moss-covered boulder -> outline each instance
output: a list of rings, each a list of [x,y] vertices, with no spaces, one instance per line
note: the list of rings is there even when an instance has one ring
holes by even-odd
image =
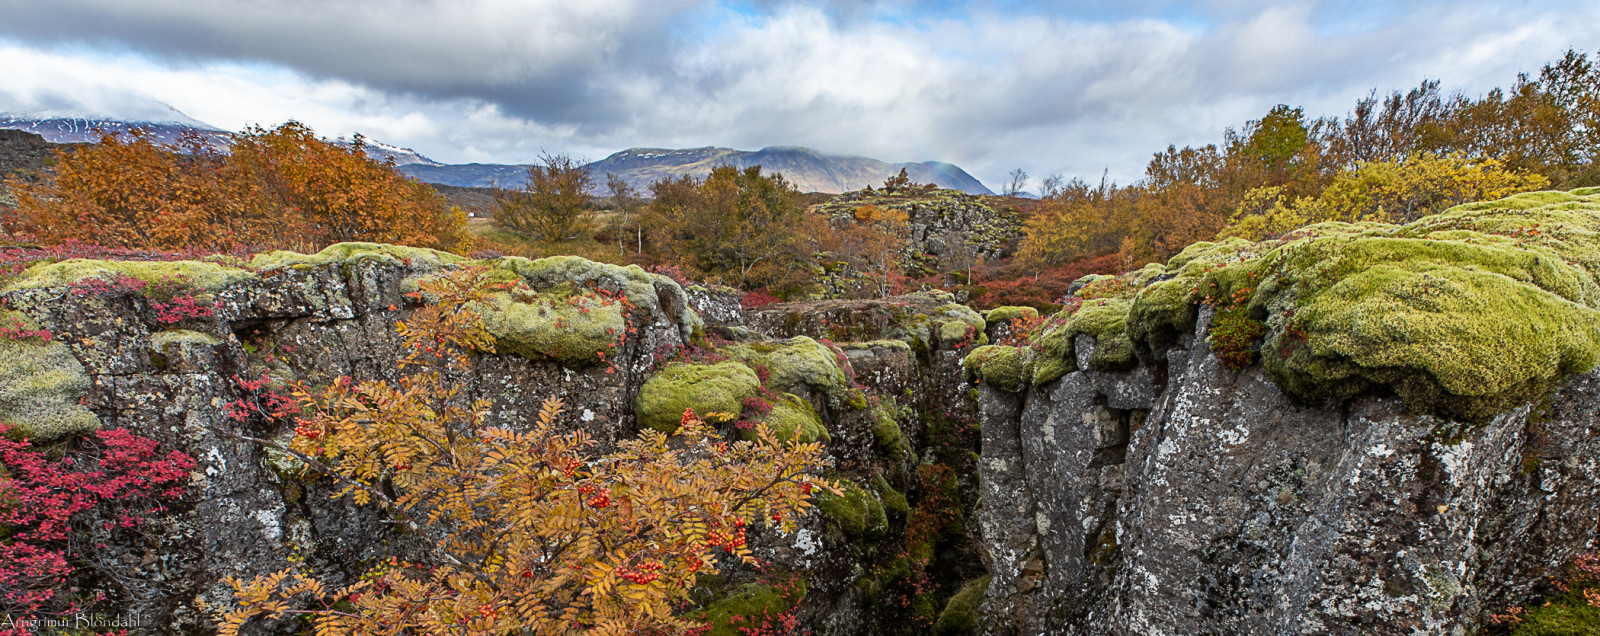
[[[1034,375],[1036,353],[1032,348],[994,345],[986,345],[975,350],[962,361],[969,381],[985,384],[1006,392],[1017,392],[1031,385]]]
[[[10,436],[45,440],[97,430],[101,424],[98,417],[79,402],[90,390],[90,380],[82,364],[74,357],[66,344],[37,336],[21,337],[0,336],[0,422],[13,426]],[[9,330],[35,332],[39,326],[18,312],[0,311],[0,326]]]
[[[1404,225],[1325,223],[1303,228],[1281,238],[1255,243],[1239,239],[1192,245],[1167,263],[1116,277],[1099,277],[1075,292],[1082,305],[1059,314],[1031,342],[1038,355],[1033,383],[1047,382],[1076,367],[1071,345],[1075,333],[1094,334],[1099,341],[1091,367],[1112,369],[1132,363],[1136,352],[1155,355],[1192,331],[1201,305],[1244,311],[1267,326],[1260,358],[1269,375],[1285,392],[1307,402],[1344,398],[1380,387],[1397,392],[1414,411],[1474,421],[1536,398],[1567,376],[1594,368],[1600,353],[1600,189],[1569,192],[1541,192],[1462,206]],[[1012,358],[991,356],[995,364],[1012,364]]]
[[[837,406],[848,400],[849,381],[846,371],[848,359],[810,337],[801,336],[773,343],[754,343],[725,347],[721,352],[730,358],[741,361],[753,369],[762,368],[769,374],[765,384],[773,391],[807,395],[816,393],[828,396],[831,403]]]
[[[762,382],[749,367],[737,362],[724,362],[716,364],[672,363],[641,386],[635,411],[639,425],[670,433],[676,431],[687,408],[702,416],[712,413],[726,413],[737,415],[743,408],[743,400],[755,395]]]
[[[779,440],[792,440],[799,443],[826,442],[832,439],[824,423],[808,401],[789,393],[785,393],[779,396],[771,411],[759,418],[758,422],[765,423]],[[740,430],[740,438],[748,440],[756,439],[755,429]]]

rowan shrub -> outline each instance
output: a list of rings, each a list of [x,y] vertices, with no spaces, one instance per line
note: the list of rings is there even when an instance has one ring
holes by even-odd
[[[231,636],[256,617],[306,617],[317,634],[416,633],[501,634],[676,634],[704,627],[683,613],[698,576],[716,573],[730,563],[754,563],[745,531],[759,524],[792,532],[813,494],[838,488],[814,475],[822,465],[822,445],[779,441],[763,423],[744,441],[729,441],[689,410],[674,435],[651,430],[617,444],[614,452],[595,456],[595,442],[584,429],[570,430],[560,421],[562,402],[547,399],[536,420],[505,428],[487,425],[488,400],[467,401],[459,384],[476,353],[495,351],[481,316],[466,308],[480,306],[490,293],[486,270],[466,267],[420,283],[418,298],[431,302],[395,326],[407,349],[396,382],[339,379],[320,389],[297,385],[293,392],[301,407],[293,439],[287,444],[230,434],[284,452],[340,485],[337,496],[378,507],[404,527],[439,537],[431,552],[416,561],[391,560],[358,582],[335,589],[306,572],[285,571],[231,582],[238,605],[222,615],[221,635]]]

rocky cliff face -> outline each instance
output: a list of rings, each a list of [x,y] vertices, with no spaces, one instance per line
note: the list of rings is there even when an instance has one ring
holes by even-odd
[[[36,265],[0,283],[0,323],[51,332],[52,340],[0,340],[0,420],[16,424],[19,433],[45,443],[104,427],[124,427],[189,454],[199,462],[185,499],[154,519],[145,534],[108,536],[91,557],[101,566],[74,583],[107,594],[109,607],[145,617],[151,633],[210,633],[215,618],[208,609],[228,603],[227,576],[248,577],[302,564],[332,584],[348,582],[391,556],[418,557],[426,546],[367,508],[334,497],[335,484],[297,471],[293,461],[235,436],[287,439],[293,427],[249,408],[288,380],[320,385],[336,378],[393,379],[400,350],[394,328],[421,300],[407,296],[418,280],[464,260],[428,250],[345,243],[315,255],[272,253],[247,261],[120,262],[75,260]],[[547,396],[564,399],[563,426],[587,429],[603,449],[635,433],[665,400],[675,422],[685,405],[708,412],[693,384],[674,386],[666,369],[747,365],[771,373],[765,384],[784,398],[779,409],[807,433],[829,441],[830,475],[847,485],[847,496],[827,501],[796,535],[751,534],[757,553],[808,591],[796,613],[821,633],[917,633],[917,627],[875,607],[878,589],[863,590],[858,581],[873,576],[892,589],[903,579],[872,571],[902,549],[902,532],[921,498],[915,471],[928,452],[916,404],[970,404],[961,382],[949,382],[984,330],[983,318],[941,295],[884,300],[885,320],[855,329],[867,343],[833,345],[816,317],[841,313],[827,304],[772,308],[762,315],[795,317],[766,322],[746,316],[728,290],[681,286],[663,276],[571,258],[483,260],[499,278],[521,281],[529,291],[500,297],[483,309],[500,354],[481,356],[471,369],[470,397],[491,399],[491,421],[513,426],[532,419]],[[736,570],[710,581],[698,600],[726,615],[786,611],[754,571]],[[735,338],[715,349],[725,363],[665,362],[687,344],[705,349],[703,331]],[[957,518],[955,531],[927,539],[965,555],[963,567],[945,568],[957,578],[980,566]],[[587,311],[565,309],[596,294],[629,299],[631,311],[596,305]],[[948,515],[970,509],[976,486],[968,469],[960,479],[969,495],[947,502]],[[593,353],[608,346],[627,324],[639,327],[600,362]],[[210,311],[173,314],[176,292]],[[941,608],[930,597],[921,619],[930,624]],[[254,626],[260,634],[294,631],[294,625]],[[966,447],[945,454],[972,465]],[[263,375],[273,381],[265,390],[252,386]]]
[[[981,525],[992,582],[982,609],[989,622],[984,633],[1133,634],[1347,634],[1474,633],[1491,613],[1526,600],[1534,586],[1594,541],[1600,505],[1600,374],[1577,376],[1546,401],[1512,410],[1476,426],[1408,413],[1397,398],[1361,397],[1339,408],[1309,408],[1290,401],[1257,366],[1232,372],[1203,346],[1212,316],[1200,316],[1196,332],[1159,361],[1124,372],[1089,371],[1090,336],[1079,336],[1081,368],[1051,383],[1016,394],[985,386],[980,397],[983,428]]]
[[[1198,243],[1168,263],[1114,277],[1088,277],[1076,285],[1068,310],[1046,322],[1025,344],[979,348],[966,361],[969,376],[982,387],[981,527],[991,581],[982,608],[989,634],[1386,633],[1477,634],[1491,614],[1525,602],[1572,557],[1595,546],[1600,515],[1600,464],[1594,457],[1600,431],[1600,374],[1595,369],[1600,320],[1595,292],[1600,260],[1593,237],[1600,224],[1600,189],[1530,194],[1461,207],[1404,226],[1321,224],[1267,242]]]
[[[1273,242],[1200,244],[1163,266],[1080,281],[1066,310],[1025,335],[1000,321],[1029,312],[1002,307],[985,318],[938,292],[880,300],[789,303],[744,312],[729,290],[683,286],[663,276],[566,257],[478,261],[499,280],[521,282],[483,307],[499,354],[480,356],[469,379],[472,396],[491,399],[494,422],[526,422],[547,396],[566,400],[563,426],[589,429],[602,447],[683,413],[724,410],[758,393],[774,401],[767,423],[828,444],[829,475],[843,484],[794,535],[754,532],[750,542],[802,596],[794,614],[817,634],[1476,633],[1490,613],[1527,600],[1561,564],[1597,542],[1600,485],[1600,309],[1600,192],[1546,193],[1453,211],[1406,227],[1327,225]],[[0,282],[0,324],[54,333],[53,341],[0,339],[0,419],[43,441],[121,425],[197,458],[189,494],[140,534],[109,535],[85,555],[97,564],[78,584],[154,621],[153,633],[208,633],[212,608],[229,599],[223,580],[302,564],[337,585],[391,556],[420,555],[422,546],[371,510],[331,497],[336,488],[236,435],[284,438],[290,427],[246,408],[263,397],[255,378],[323,384],[338,377],[391,378],[399,352],[393,326],[416,307],[415,283],[465,259],[426,250],[346,243],[313,255],[270,253],[247,261],[39,263]],[[738,570],[703,581],[694,602],[720,618],[790,611],[767,574]],[[258,633],[292,633],[294,625],[262,625]]]

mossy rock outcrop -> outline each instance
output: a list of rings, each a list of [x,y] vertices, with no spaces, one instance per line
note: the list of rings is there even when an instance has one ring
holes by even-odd
[[[1600,188],[1562,192],[1540,192],[1462,206],[1404,225],[1325,223],[1303,228],[1282,238],[1254,243],[1240,239],[1192,245],[1166,263],[1115,277],[1098,277],[1075,292],[1082,305],[1056,315],[1029,346],[1037,353],[1032,384],[1042,384],[1076,368],[1072,339],[1081,332],[1098,338],[1091,368],[1113,370],[1133,364],[1137,353],[1153,357],[1193,330],[1201,305],[1242,309],[1268,326],[1260,359],[1270,377],[1288,394],[1311,404],[1378,389],[1395,391],[1413,411],[1473,422],[1526,402],[1552,389],[1563,378],[1595,367],[1600,354]],[[970,374],[1011,377],[1016,357],[991,353],[968,359]],[[989,364],[1006,365],[991,372],[981,368]]]

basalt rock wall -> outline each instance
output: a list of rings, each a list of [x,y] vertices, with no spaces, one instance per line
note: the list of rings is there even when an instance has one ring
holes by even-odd
[[[1492,613],[1525,601],[1560,565],[1593,544],[1600,508],[1600,373],[1577,375],[1548,398],[1471,426],[1408,413],[1398,398],[1367,396],[1334,406],[1308,407],[1291,400],[1256,366],[1231,372],[1204,345],[1213,314],[1203,311],[1194,333],[1154,362],[1123,372],[1074,371],[1055,381],[1014,394],[984,386],[979,399],[983,428],[981,521],[985,554],[993,579],[982,607],[988,634],[1468,634],[1483,629]],[[1080,368],[1088,369],[1095,342],[1079,335]]]

